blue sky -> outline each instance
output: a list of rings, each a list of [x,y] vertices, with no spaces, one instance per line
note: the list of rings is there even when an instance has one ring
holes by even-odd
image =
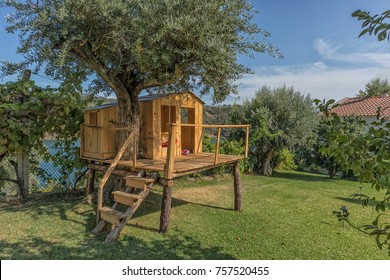
[[[253,69],[255,74],[245,76],[240,82],[240,100],[253,97],[256,90],[265,85],[272,87],[276,87],[284,85],[291,86],[303,93],[310,94],[312,98],[340,99],[357,94],[359,89],[363,89],[365,84],[375,77],[385,78],[390,77],[390,42],[379,42],[373,37],[365,37],[358,39],[361,23],[351,17],[351,13],[357,9],[368,10],[375,14],[390,8],[390,0],[260,0],[251,1],[259,12],[254,19],[261,27],[272,34],[268,40],[281,49],[285,59],[273,58],[265,54],[256,55],[255,59],[241,58],[242,62]],[[0,11],[0,60],[16,60],[15,51],[17,44],[17,35],[7,34],[4,30],[5,23],[4,18],[8,11],[3,8]],[[32,77],[39,85],[44,86],[53,82],[37,76]],[[16,80],[15,76],[6,78],[1,81]],[[227,102],[233,102],[238,97],[229,97]]]
[[[256,90],[263,85],[278,87],[284,85],[291,86],[305,94],[310,94],[312,98],[340,99],[356,95],[360,89],[364,89],[365,84],[376,77],[385,78],[390,77],[390,42],[379,42],[373,37],[366,37],[358,38],[362,24],[350,16],[355,9],[370,10],[374,15],[390,8],[390,0],[296,0],[292,1],[284,0],[252,0],[259,13],[256,20],[261,27],[271,33],[270,41],[281,49],[285,59],[275,59],[264,54],[256,56],[256,60],[250,61],[244,59],[245,63],[253,68],[256,74],[247,76],[241,81],[240,94],[241,99],[251,98]]]

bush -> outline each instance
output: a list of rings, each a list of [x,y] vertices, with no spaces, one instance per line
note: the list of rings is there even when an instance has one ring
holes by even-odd
[[[293,152],[292,152],[286,148],[283,148],[282,150],[277,153],[275,160],[275,168],[277,171],[290,170],[296,170],[298,166],[295,164],[294,160],[295,156]]]

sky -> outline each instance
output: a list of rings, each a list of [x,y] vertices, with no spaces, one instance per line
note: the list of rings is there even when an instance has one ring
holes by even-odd
[[[310,94],[311,98],[340,100],[345,97],[353,97],[371,80],[375,78],[390,78],[390,42],[386,41],[378,42],[375,37],[366,36],[358,38],[361,28],[361,23],[351,16],[352,12],[358,9],[367,10],[376,15],[390,8],[390,0],[250,0],[259,12],[254,19],[260,27],[271,33],[271,37],[266,40],[279,48],[283,55],[284,59],[274,58],[266,54],[257,54],[253,60],[242,56],[239,61],[252,69],[254,74],[244,76],[239,82],[239,95],[227,98],[226,103],[240,102],[253,97],[258,89],[265,85],[273,88],[285,85],[292,86],[303,94]],[[7,34],[4,29],[5,24],[4,16],[11,11],[0,8],[0,61],[8,60],[15,61],[19,59],[15,53],[19,38],[14,34]],[[38,76],[31,76],[40,86],[55,85],[51,80]],[[0,79],[1,83],[11,80],[17,80],[16,76]]]

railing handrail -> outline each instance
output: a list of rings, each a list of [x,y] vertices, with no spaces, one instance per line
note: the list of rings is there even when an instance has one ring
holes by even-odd
[[[194,127],[211,128],[244,128],[249,127],[249,124],[241,125],[220,125],[202,124],[188,124],[172,123],[168,123],[168,125],[176,126],[181,127],[179,126],[190,127]]]
[[[217,128],[218,130],[216,145],[214,157],[214,165],[218,164],[218,158],[220,142],[220,136],[222,128],[245,128],[246,132],[245,139],[245,158],[248,158],[249,142],[249,124],[235,125],[225,125],[195,124],[170,123],[168,123],[169,130],[167,155],[166,162],[164,170],[164,177],[169,180],[173,179],[174,153],[174,144],[173,140],[176,133],[176,127],[192,127],[211,128]],[[202,138],[203,133],[201,133]]]
[[[108,169],[101,180],[99,184],[98,191],[97,212],[96,219],[97,223],[99,222],[100,218],[100,209],[102,208],[103,200],[103,190],[109,177],[110,177],[113,171],[122,157],[124,153],[128,147],[131,141],[135,134],[136,130],[134,129],[130,134],[117,154],[114,160],[110,165]]]
[[[125,127],[105,127],[92,125],[84,124],[79,125],[82,127],[95,128],[99,129],[116,130],[126,130],[130,131],[132,129]]]

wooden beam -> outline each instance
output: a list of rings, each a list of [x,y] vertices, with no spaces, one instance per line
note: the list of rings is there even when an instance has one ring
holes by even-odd
[[[176,127],[174,124],[170,124],[169,136],[168,137],[168,142],[167,157],[165,166],[164,171],[164,178],[168,180],[172,179],[173,178],[174,164],[175,142],[176,131]]]
[[[133,151],[133,163],[132,170],[134,171],[136,167],[137,155],[137,143],[136,139],[137,141],[136,137],[137,135],[135,132],[134,136]]]
[[[214,161],[214,165],[216,165],[218,161],[218,156],[220,144],[221,130],[220,126],[218,129],[218,131],[216,145],[215,152]]]
[[[135,176],[137,174],[134,172],[132,172],[124,170],[113,170],[111,174],[123,177],[131,176]],[[94,164],[89,164],[88,167],[90,169],[101,172],[105,172],[107,171],[109,167],[107,166],[100,165]]]
[[[169,227],[170,216],[172,199],[172,190],[173,188],[168,185],[163,187],[163,195],[161,208],[160,221],[160,232],[163,233],[167,232],[167,231]]]
[[[248,158],[249,142],[249,126],[247,126],[246,128],[246,132],[245,147],[245,158]]]
[[[176,126],[183,127],[195,127],[212,128],[245,128],[250,126],[246,124],[244,125],[216,125],[198,124],[187,124],[177,123]]]
[[[234,210],[239,211],[243,210],[242,209],[242,191],[240,173],[240,164],[241,163],[237,162],[233,165],[234,186]]]
[[[99,184],[98,193],[97,205],[96,218],[96,224],[98,224],[100,219],[100,208],[102,208],[103,200],[103,189],[108,179],[111,175],[122,156],[133,139],[132,139],[135,132],[135,130],[133,130],[128,137],[118,153],[101,180]]]

